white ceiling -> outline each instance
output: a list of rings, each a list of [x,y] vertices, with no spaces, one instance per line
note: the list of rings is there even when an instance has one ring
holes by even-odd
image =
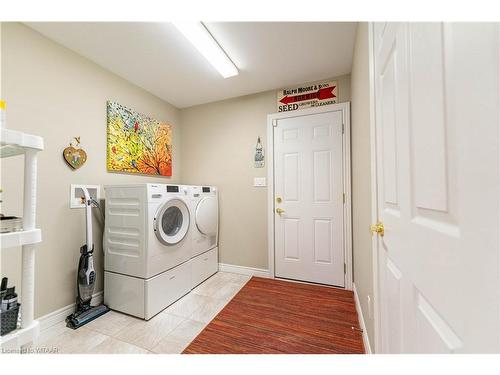
[[[275,89],[350,73],[356,27],[356,23],[331,22],[326,23],[308,22],[293,23],[289,22],[240,22],[206,23],[207,28],[240,70],[239,76],[224,79],[170,23],[132,23],[126,22],[48,23],[26,23],[33,29],[141,87],[179,108]]]

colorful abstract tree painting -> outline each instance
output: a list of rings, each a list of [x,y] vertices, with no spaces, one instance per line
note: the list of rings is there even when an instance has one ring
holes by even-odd
[[[136,112],[115,102],[107,101],[107,170],[111,171],[168,176],[172,176],[172,133],[171,126]]]

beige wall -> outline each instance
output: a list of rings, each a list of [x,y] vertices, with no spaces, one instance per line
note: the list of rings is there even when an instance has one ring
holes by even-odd
[[[373,284],[371,236],[369,232],[371,213],[371,165],[370,142],[370,102],[368,28],[368,23],[359,23],[355,42],[353,62],[351,77],[351,93],[352,97],[351,110],[352,174],[352,208],[354,272],[354,281],[358,293],[369,338],[372,348],[374,338],[373,315],[369,316],[368,296],[373,301]]]
[[[185,183],[196,184],[209,184],[218,186],[220,194],[220,262],[235,265],[268,269],[267,241],[267,188],[253,188],[253,177],[267,177],[267,168],[256,169],[253,165],[256,140],[260,135],[266,149],[267,137],[266,130],[268,114],[276,112],[276,91],[261,93],[188,108],[181,110],[181,120],[183,129],[181,142],[183,169],[182,178]],[[350,76],[338,77],[339,101],[350,101]]]
[[[80,209],[69,209],[69,189],[71,183],[96,184],[179,181],[181,168],[179,110],[145,91],[20,24],[4,23],[2,33],[2,92],[8,106],[7,127],[43,136],[45,143],[45,150],[39,154],[38,171],[38,198],[37,221],[42,230],[43,241],[36,249],[36,265],[35,316],[41,316],[74,302],[76,270],[80,247],[84,242],[84,211]],[[173,175],[171,179],[107,173],[105,161],[106,153],[106,101],[110,98],[136,110],[173,124]],[[2,161],[3,213],[21,216],[22,156]],[[62,151],[75,136],[81,136],[81,141],[88,154],[88,162],[77,171],[72,171],[62,160]],[[20,260],[20,249],[4,249],[2,253],[1,274],[13,278],[19,288]],[[102,270],[101,232],[102,225],[95,219],[96,269]],[[102,290],[102,273],[99,271],[96,291]]]

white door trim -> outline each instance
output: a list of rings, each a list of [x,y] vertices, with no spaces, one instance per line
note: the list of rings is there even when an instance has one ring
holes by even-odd
[[[353,290],[352,249],[352,233],[351,210],[351,172],[350,117],[350,102],[343,102],[345,103],[334,104],[322,107],[316,107],[302,110],[269,114],[267,120],[267,144],[268,188],[268,251],[269,273],[271,278],[275,278],[275,265],[274,256],[275,252],[274,231],[274,154],[273,124],[276,120],[331,112],[342,111],[344,128],[343,139],[343,178],[345,198],[344,211],[344,252],[346,268],[345,279],[345,289],[349,290]]]
[[[378,220],[377,166],[376,122],[375,111],[375,93],[374,40],[374,31],[373,33],[374,22],[368,23],[368,53],[369,75],[369,94],[370,142],[371,174],[371,221],[374,225]],[[380,329],[380,312],[378,268],[378,236],[372,236],[372,260],[373,288],[373,309],[374,327],[373,352],[378,353],[381,347],[380,338],[381,340]]]
[[[497,91],[498,108],[500,108],[500,74],[498,74],[497,90],[498,92]],[[500,43],[500,24],[497,24],[498,40]],[[499,113],[498,120],[498,127],[500,130],[500,112],[497,111],[498,115]],[[497,53],[500,57],[500,46],[497,50]],[[499,310],[498,308],[499,314],[499,321],[500,319],[500,303],[499,306]],[[500,256],[498,257],[499,263],[499,270],[500,268]],[[499,154],[498,156],[500,161],[500,147],[499,149]],[[500,230],[499,232],[499,244],[500,242]],[[500,283],[499,286],[499,296],[500,294]],[[500,208],[500,200],[500,198],[498,203]],[[500,137],[500,131],[499,133],[499,139]],[[500,223],[500,218],[499,221]],[[500,302],[500,297],[499,300]],[[500,331],[499,334],[500,336]]]

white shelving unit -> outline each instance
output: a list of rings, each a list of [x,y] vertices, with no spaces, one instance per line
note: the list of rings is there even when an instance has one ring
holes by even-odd
[[[18,349],[25,345],[35,341],[39,333],[39,323],[34,318],[34,284],[35,262],[35,245],[41,241],[41,230],[35,227],[36,207],[37,154],[44,149],[43,138],[17,131],[2,128],[0,135],[0,157],[4,158],[24,154],[24,194],[23,217],[23,231],[0,234],[0,249],[22,246],[22,264],[21,327],[6,335],[0,337],[0,345],[2,349]]]

